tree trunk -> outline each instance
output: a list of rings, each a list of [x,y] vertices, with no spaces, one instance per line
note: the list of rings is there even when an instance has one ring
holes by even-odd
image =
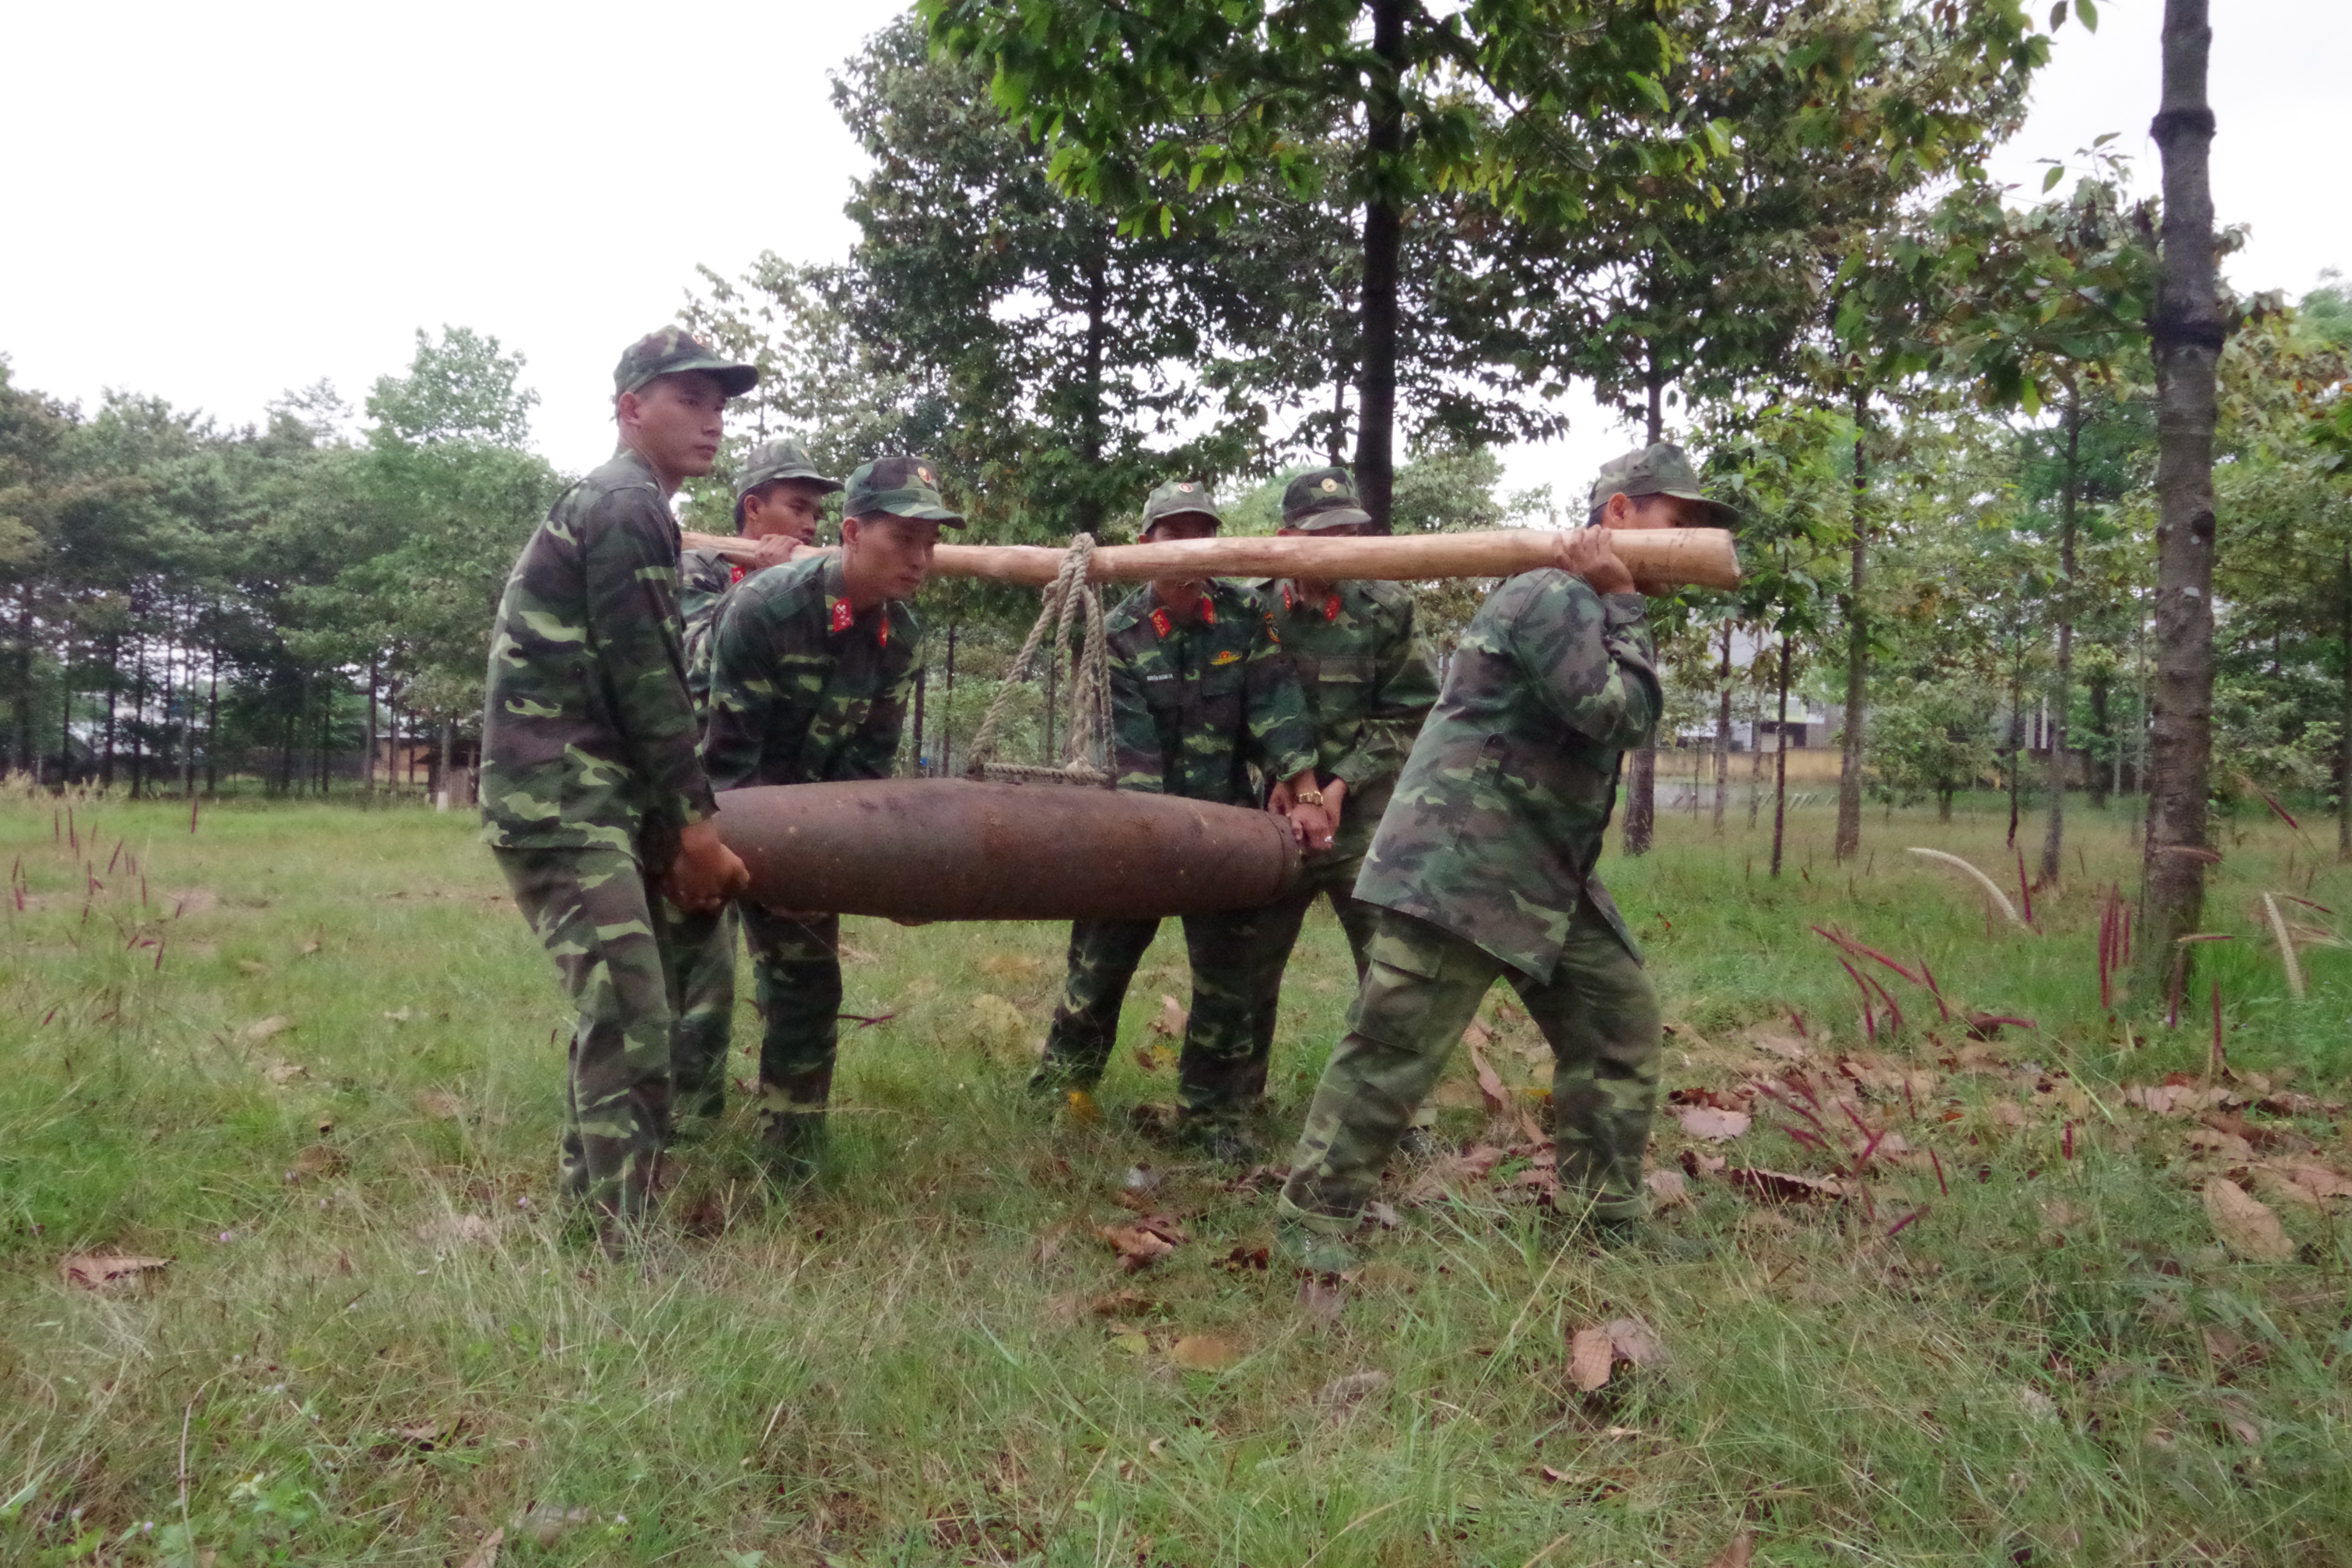
[[[1723,835],[1727,806],[1729,743],[1732,717],[1731,656],[1733,625],[1727,618],[1722,634],[1722,651],[1719,676],[1720,686],[1717,731],[1715,739],[1715,773],[1716,786],[1713,815],[1713,831],[1717,837]]]
[[[2079,392],[2070,386],[2063,421],[2065,447],[2061,500],[2061,572],[2057,593],[2059,616],[2056,659],[2051,700],[2052,718],[2046,739],[2049,748],[2048,786],[2050,794],[2047,824],[2038,874],[2040,882],[2053,883],[2060,877],[2072,691],[2074,583],[2077,561],[2077,499],[2081,417]]]
[[[72,665],[74,651],[74,640],[69,629],[64,641],[60,670],[61,700],[59,763],[58,784],[61,789],[70,781],[72,761],[71,752],[71,734]]]
[[[1751,722],[1750,803],[1748,826],[1751,832],[1758,826],[1760,805],[1763,773],[1763,753],[1761,739],[1764,707],[1763,695],[1759,692],[1754,706],[1754,717]]]
[[[436,808],[445,810],[455,805],[451,768],[454,724],[450,718],[445,716],[440,725],[435,799]]]
[[[218,644],[210,645],[208,680],[209,687],[205,755],[206,794],[217,794],[218,721],[219,674],[221,657]]]
[[[1861,826],[1868,637],[1864,600],[1867,560],[1868,531],[1865,504],[1868,478],[1864,435],[1869,395],[1858,386],[1851,394],[1853,431],[1851,516],[1852,541],[1849,592],[1844,608],[1847,626],[1847,663],[1837,823],[1833,856],[1840,863],[1858,852]]]
[[[2022,656],[2021,649],[2013,657],[2008,747],[2008,776],[2009,816],[2006,845],[2014,847],[2021,816],[2021,779],[2026,751],[2026,733],[2022,710]]]
[[[14,753],[18,768],[38,774],[33,689],[33,609],[35,591],[30,580],[19,585],[14,655]]]
[[[107,707],[106,710],[103,756],[100,768],[100,786],[102,791],[110,791],[114,775],[118,716],[120,671],[121,637],[117,634],[110,637],[108,653]]]
[[[2337,818],[2339,859],[2352,860],[2352,546],[2345,548],[2342,568],[2343,603],[2342,634],[2343,658],[2341,717],[2343,727],[2340,748]]]
[[[1778,713],[1776,721],[1775,792],[1775,812],[1769,873],[1775,879],[1780,875],[1783,855],[1786,802],[1786,727],[1790,672],[1790,642],[1789,635],[1784,632],[1781,638],[1778,673]]]
[[[1360,503],[1382,532],[1390,530],[1393,476],[1393,440],[1399,327],[1399,292],[1402,212],[1391,193],[1402,176],[1404,119],[1401,86],[1405,62],[1404,27],[1409,0],[1370,0],[1374,64],[1367,88],[1367,158],[1371,193],[1365,209],[1356,484]]]
[[[133,710],[131,721],[131,796],[134,800],[142,797],[145,773],[144,728],[145,704],[147,698],[147,670],[145,639],[142,636],[133,637]]]
[[[2087,759],[2086,773],[2094,809],[2104,813],[2112,792],[2120,788],[2120,748],[2115,744],[2111,707],[2112,673],[2103,663],[2086,682],[2093,725],[2093,748],[2105,758],[2106,765],[2103,770],[2098,756]]]
[[[2162,106],[2150,129],[2161,153],[2163,220],[2157,310],[2150,325],[2158,384],[2158,502],[2154,738],[2144,901],[2149,939],[2142,951],[2150,979],[2168,973],[2179,938],[2200,929],[2206,863],[2196,856],[2169,852],[2177,847],[2207,847],[2210,753],[2215,516],[2211,468],[2217,411],[2216,366],[2223,338],[2218,299],[2209,161],[2215,123],[2208,100],[2209,0],[2165,0]]]
[[[378,710],[380,685],[380,656],[371,656],[366,740],[366,758],[363,770],[364,789],[371,796],[374,794],[379,728]]]
[[[1098,474],[1104,423],[1103,396],[1104,387],[1103,370],[1108,329],[1106,258],[1098,245],[1087,261],[1087,325],[1084,353],[1084,374],[1087,399],[1080,452],[1090,480]],[[1102,498],[1090,487],[1081,491],[1077,504],[1079,531],[1097,534],[1103,521]]]

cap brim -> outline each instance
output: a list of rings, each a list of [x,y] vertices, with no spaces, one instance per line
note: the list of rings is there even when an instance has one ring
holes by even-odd
[[[724,393],[730,397],[740,396],[752,390],[759,383],[760,374],[757,368],[751,364],[708,357],[691,359],[664,367],[647,381],[660,376],[698,372],[709,374],[718,380]]]
[[[1714,525],[1727,529],[1736,529],[1740,523],[1740,514],[1736,507],[1694,490],[1663,488],[1658,489],[1643,491],[1639,497],[1627,490],[1628,499],[1638,500],[1643,496],[1658,495],[1692,501],[1706,507]],[[1604,497],[1594,505],[1603,504],[1608,498]]]
[[[742,484],[738,490],[739,499],[761,486],[777,481],[791,480],[814,484],[826,493],[842,491],[845,487],[843,481],[805,469],[793,469],[774,472],[762,473]]]
[[[943,508],[914,506],[878,509],[876,514],[907,519],[913,521],[929,521],[938,522],[942,526],[963,530],[967,525],[963,516]]]
[[[1368,525],[1374,521],[1369,512],[1358,508],[1347,507],[1336,507],[1315,510],[1293,519],[1283,520],[1282,527],[1307,531],[1318,531],[1339,527]]]
[[[1143,531],[1147,532],[1160,523],[1180,518],[1195,517],[1205,519],[1213,525],[1221,529],[1224,521],[1218,513],[1199,508],[1187,508],[1163,512],[1147,520],[1143,525]]]

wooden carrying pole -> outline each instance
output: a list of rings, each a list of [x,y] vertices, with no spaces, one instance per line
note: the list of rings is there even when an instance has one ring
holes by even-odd
[[[1225,537],[1097,548],[1093,553],[1090,581],[1133,581],[1187,576],[1304,578],[1324,582],[1361,579],[1406,580],[1506,576],[1560,563],[1567,534],[1540,531],[1507,530],[1446,534],[1324,538],[1310,535]],[[1644,593],[1659,593],[1687,585],[1728,589],[1738,585],[1739,571],[1731,534],[1719,529],[1614,530],[1611,541]],[[1065,552],[1047,546],[940,544],[936,551],[932,574],[1043,586],[1054,581]],[[730,558],[748,558],[753,547],[743,538],[685,532],[686,547],[713,550]]]

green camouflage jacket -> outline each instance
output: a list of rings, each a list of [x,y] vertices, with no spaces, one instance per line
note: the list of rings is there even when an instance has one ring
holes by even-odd
[[[920,626],[908,604],[895,600],[856,615],[843,595],[843,562],[837,553],[802,560],[749,576],[728,596],[714,641],[704,759],[715,788],[882,778],[892,770],[922,655]]]
[[[1228,805],[1255,805],[1255,789],[1247,769],[1254,763],[1276,778],[1290,777],[1314,762],[1314,741],[1297,679],[1280,656],[1278,641],[1264,609],[1250,589],[1212,580],[1204,614],[1179,625],[1158,605],[1148,584],[1106,616],[1115,747],[1114,769],[1118,786]]]
[[[681,557],[679,605],[684,628],[684,648],[688,688],[698,721],[704,717],[709,699],[712,647],[721,605],[740,575],[736,564],[714,550],[698,549],[684,551]]]
[[[687,689],[677,602],[679,533],[650,465],[625,449],[564,492],[522,551],[506,584],[494,624],[487,681],[480,792],[487,842],[504,848],[619,848],[657,869],[667,866],[677,831],[714,812],[711,788],[695,752],[696,724]]]
[[[1362,854],[1391,797],[1391,786],[1436,696],[1435,672],[1415,635],[1412,595],[1395,583],[1351,580],[1335,584],[1319,599],[1305,599],[1291,582],[1276,580],[1259,584],[1259,595],[1279,640],[1281,654],[1299,681],[1316,742],[1318,783],[1343,780],[1348,787],[1333,855]]]
[[[1541,981],[1549,979],[1579,900],[1587,897],[1633,950],[1631,936],[1591,871],[1613,806],[1621,752],[1646,742],[1663,704],[1643,599],[1635,594],[1598,596],[1582,580],[1553,568],[1514,576],[1490,594],[1475,616],[1452,661],[1442,693],[1407,762],[1355,890],[1360,899],[1428,921]]]

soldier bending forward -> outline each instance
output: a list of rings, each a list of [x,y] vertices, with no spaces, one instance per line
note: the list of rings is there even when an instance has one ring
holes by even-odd
[[[1554,1051],[1553,1112],[1557,1168],[1564,1203],[1607,1235],[1626,1235],[1644,1212],[1640,1170],[1656,1092],[1660,1005],[1620,915],[1592,871],[1612,807],[1621,754],[1647,742],[1663,702],[1643,600],[1609,540],[1613,527],[1698,526],[1721,507],[1704,500],[1681,449],[1664,444],[1611,463],[1595,488],[1595,527],[1566,536],[1562,565],[1511,577],[1480,605],[1455,654],[1435,708],[1413,747],[1354,892],[1381,910],[1349,1030],[1318,1085],[1277,1208],[1277,1236],[1286,1255],[1312,1268],[1346,1268],[1353,1258],[1338,1237],[1358,1222],[1389,1157],[1495,979],[1507,976]]]

